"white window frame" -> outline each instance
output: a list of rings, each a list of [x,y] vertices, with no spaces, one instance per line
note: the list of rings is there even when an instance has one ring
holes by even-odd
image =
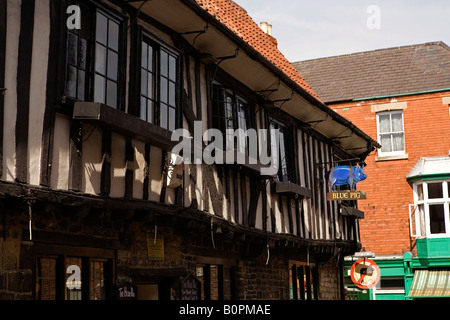
[[[377,129],[377,138],[380,143],[381,143],[381,135],[384,133],[380,133],[380,121],[379,119],[380,115],[384,115],[401,114],[402,116],[402,131],[395,131],[390,132],[390,134],[394,133],[398,133],[402,132],[403,134],[404,143],[403,150],[399,151],[395,151],[385,152],[382,151],[380,147],[378,150],[378,154],[380,157],[383,156],[396,156],[405,155],[406,145],[405,133],[404,126],[404,117],[403,110],[396,110],[394,111],[388,111],[378,112],[376,113]],[[393,143],[392,140],[391,138],[391,143]]]
[[[449,189],[450,179],[445,179],[441,180],[434,180],[418,181],[413,184],[414,198],[414,208],[415,220],[416,236],[420,238],[426,237],[427,238],[437,238],[450,237],[450,191]],[[444,214],[445,232],[433,234],[431,232],[429,204],[442,204],[444,207]],[[428,183],[442,183],[443,198],[429,199],[428,196]],[[423,211],[425,223],[425,231],[420,226],[420,219],[422,219],[418,206],[423,206]],[[419,201],[418,186],[422,184],[423,199]]]

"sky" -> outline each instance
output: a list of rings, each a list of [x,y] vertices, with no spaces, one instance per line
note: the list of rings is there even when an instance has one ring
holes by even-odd
[[[418,44],[429,42],[441,41],[450,46],[450,0],[233,0],[238,4],[243,7],[256,23],[264,21],[272,25],[272,36],[277,39],[279,49],[284,55],[291,62],[379,49]]]

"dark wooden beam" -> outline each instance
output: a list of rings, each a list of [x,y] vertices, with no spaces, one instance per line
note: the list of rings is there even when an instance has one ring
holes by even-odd
[[[102,161],[100,191],[101,195],[106,196],[110,194],[111,182],[111,168],[112,146],[112,134],[110,130],[106,128],[103,128],[102,133]]]
[[[62,24],[62,18],[65,17],[65,8],[60,0],[50,0],[50,41],[49,46],[47,75],[46,94],[46,102],[44,114],[41,156],[41,161],[40,184],[46,186],[50,186],[52,171],[52,161],[54,134],[54,129],[56,113],[56,108],[59,98],[63,93],[62,77],[65,73],[61,69],[63,68],[65,59],[64,50],[65,29],[60,27]]]
[[[125,178],[125,197],[128,198],[132,198],[133,196],[133,188],[134,172],[134,168],[133,164],[134,164],[135,151],[131,138],[127,137],[126,139],[125,150],[126,169]]]
[[[35,4],[35,0],[23,0],[21,7],[21,20],[19,40],[17,78],[17,110],[15,136],[16,148],[16,180],[23,183],[27,183],[28,165],[28,144],[29,122],[31,72],[33,45],[34,20]]]
[[[78,121],[74,121],[71,123],[70,134],[70,151],[69,158],[70,156],[69,179],[69,190],[80,191],[82,186],[82,172],[83,168],[82,163],[82,131],[83,133],[82,124]]]
[[[0,4],[0,66],[0,128],[2,128],[0,131],[0,178],[3,174],[3,139],[4,117],[4,97],[7,91],[3,92],[3,90],[7,88],[5,88],[5,75],[6,53],[6,45],[7,23],[7,1],[1,1]]]

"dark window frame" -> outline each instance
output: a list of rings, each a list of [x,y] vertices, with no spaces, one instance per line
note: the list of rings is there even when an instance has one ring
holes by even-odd
[[[289,272],[290,296],[290,300],[318,300],[319,292],[319,275],[317,266],[304,263],[300,263],[291,263],[289,266]],[[303,287],[298,287],[296,283],[303,284]]]
[[[213,263],[201,263],[196,265],[197,272],[196,277],[200,282],[200,287],[199,298],[206,301],[213,300],[237,300],[237,266],[233,264]],[[202,275],[200,277],[198,273],[201,268]],[[217,271],[212,272],[214,268]],[[216,275],[216,279],[212,277]]]
[[[279,182],[289,182],[296,183],[298,179],[297,178],[297,162],[295,158],[295,154],[292,152],[288,152],[290,146],[295,146],[295,141],[292,130],[291,126],[286,124],[274,117],[270,116],[268,118],[268,124],[267,128],[272,129],[273,125],[275,129],[280,129],[280,140],[281,138],[281,133],[283,133],[284,149],[284,158],[286,161],[286,168],[283,168],[281,161],[277,164],[279,165],[278,171],[277,178]],[[278,146],[279,151],[278,155],[280,161],[283,158],[282,150],[283,151],[281,144]],[[270,141],[269,146],[271,146],[272,140],[272,134],[268,134]],[[282,173],[284,169],[287,173]]]
[[[212,107],[211,112],[212,124],[212,128],[219,129],[224,135],[226,137],[225,130],[230,129],[234,130],[241,129],[245,131],[249,129],[256,129],[256,121],[254,103],[243,94],[233,87],[225,85],[220,82],[214,81],[212,85]],[[233,139],[233,150],[241,151],[241,146],[234,136]],[[241,110],[242,108],[245,120],[246,128],[242,128],[239,123],[241,116]],[[245,151],[244,154],[248,156],[248,138],[245,138],[244,147]],[[230,104],[231,108],[231,115],[226,114],[227,108],[226,104]],[[224,146],[223,146],[226,151],[228,139],[225,138],[223,142]],[[231,98],[230,103],[225,99]],[[222,94],[219,98],[218,91]]]
[[[118,46],[116,52],[118,56],[117,61],[117,86],[116,101],[115,105],[110,106],[125,111],[126,79],[127,55],[127,18],[109,6],[88,0],[66,0],[66,7],[70,5],[78,5],[81,9],[81,19],[82,23],[81,30],[68,30],[65,25],[61,26],[65,31],[64,40],[63,66],[64,74],[63,78],[64,84],[63,94],[65,98],[65,102],[71,104],[77,101],[94,102],[95,94],[95,76],[97,72],[95,68],[96,58],[96,47],[97,41],[96,37],[97,23],[97,16],[99,13],[118,24]],[[70,96],[67,90],[68,75],[69,65],[74,66],[69,60],[69,42],[71,36],[78,36],[83,33],[83,39],[87,42],[86,57],[85,81],[84,88],[84,97],[79,96],[78,85],[76,91],[76,97]],[[83,32],[83,25],[87,21],[89,21],[89,27],[87,32]],[[76,49],[81,47],[79,42]],[[77,76],[77,86],[78,84],[78,74]],[[104,103],[107,104],[106,97]],[[61,20],[65,23],[66,19]]]
[[[171,131],[182,127],[182,116],[181,112],[182,106],[181,96],[182,84],[182,52],[176,48],[162,41],[140,25],[134,23],[131,27],[131,35],[132,39],[130,69],[130,84],[128,113],[140,118],[152,124],[160,127],[166,130]],[[165,104],[161,97],[161,79],[163,76],[161,73],[161,52],[164,52],[175,59],[175,71],[174,78],[168,79],[168,83],[173,83],[175,94],[174,100],[169,106],[169,95]],[[143,44],[152,48],[153,56],[152,73],[154,82],[152,87],[153,91],[153,96],[148,95],[148,91],[143,94],[142,90],[143,80],[142,82],[143,72],[147,72],[148,76],[149,67],[143,68],[142,62]],[[142,98],[146,98],[146,103],[153,100],[153,117],[142,116]],[[161,119],[161,115],[162,105],[165,105],[167,109],[167,126],[162,126]],[[170,124],[170,118],[169,111],[171,108],[175,117],[172,127]],[[147,84],[146,88],[148,88],[148,77],[147,78]]]
[[[40,280],[40,259],[51,259],[55,261],[54,280],[54,294],[55,300],[67,300],[67,292],[66,281],[69,275],[67,272],[67,263],[69,258],[78,258],[81,262],[81,288],[78,292],[81,296],[81,300],[91,300],[91,294],[93,294],[92,281],[92,262],[103,262],[103,271],[104,283],[103,285],[104,295],[102,300],[113,300],[114,286],[114,257],[110,256],[113,254],[105,254],[102,249],[89,248],[85,249],[78,247],[54,246],[52,245],[47,248],[41,246],[36,255],[35,278],[36,286],[35,299],[40,301],[40,295],[42,287]]]

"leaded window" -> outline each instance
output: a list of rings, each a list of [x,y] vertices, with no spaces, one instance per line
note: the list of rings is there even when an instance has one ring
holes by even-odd
[[[179,59],[177,54],[153,41],[146,38],[142,41],[142,46],[140,76],[141,87],[140,94],[140,118],[170,131],[175,130],[177,126],[178,100],[180,86],[179,79]]]
[[[103,103],[114,108],[123,108],[122,88],[124,84],[121,68],[124,56],[122,52],[125,41],[122,36],[122,22],[117,16],[102,9],[76,1],[72,2],[81,9],[81,29],[67,29],[66,74],[65,96],[78,101],[91,101]]]

